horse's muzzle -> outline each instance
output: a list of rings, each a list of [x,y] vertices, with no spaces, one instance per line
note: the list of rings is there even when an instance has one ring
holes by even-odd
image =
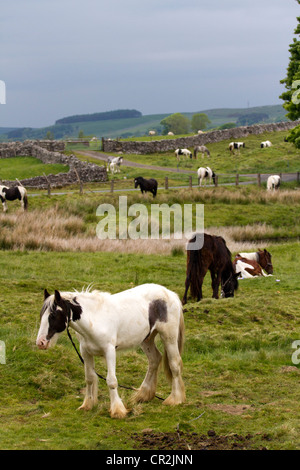
[[[44,337],[41,337],[37,339],[36,344],[37,345],[39,349],[44,350],[48,348],[49,346],[50,341],[48,340]]]

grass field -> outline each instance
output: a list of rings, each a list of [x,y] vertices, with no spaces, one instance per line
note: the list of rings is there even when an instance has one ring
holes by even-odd
[[[99,383],[99,405],[89,413],[76,410],[82,403],[85,384],[83,368],[64,331],[55,349],[40,352],[35,344],[44,289],[79,290],[92,284],[94,288],[113,293],[148,282],[163,284],[182,297],[184,290],[186,256],[183,241],[150,243],[150,240],[100,242],[95,235],[97,223],[96,208],[101,203],[110,203],[118,207],[118,194],[79,193],[48,196],[29,196],[29,212],[22,214],[18,203],[10,203],[8,214],[0,214],[0,340],[5,347],[5,363],[0,363],[1,418],[0,423],[0,449],[82,449],[86,450],[177,449],[196,448],[201,440],[213,442],[220,447],[221,440],[225,441],[225,448],[241,448],[262,449],[300,449],[298,384],[300,369],[297,363],[298,354],[292,343],[300,340],[299,259],[300,193],[296,183],[287,183],[275,194],[268,194],[264,187],[252,186],[161,191],[155,200],[156,204],[193,203],[204,204],[206,231],[224,236],[233,254],[243,249],[267,248],[272,254],[274,276],[240,281],[238,291],[233,299],[211,299],[210,276],[205,277],[202,302],[198,303],[189,298],[184,308],[186,335],[183,357],[187,402],[183,405],[169,408],[156,399],[149,403],[131,405],[130,398],[133,392],[120,388],[120,394],[131,411],[126,419],[112,420],[109,415],[108,391],[104,381]],[[117,376],[120,384],[138,387],[143,380],[147,365],[145,355],[139,350],[120,353],[117,365]],[[142,201],[149,210],[153,197],[128,192],[128,205]],[[161,370],[157,390],[158,396],[167,397],[169,386]],[[273,158],[266,165],[276,167],[286,149],[272,148]],[[289,163],[297,168],[297,154],[289,147]],[[100,374],[105,375],[105,363],[98,357],[95,367]],[[257,153],[254,143],[252,148],[249,141],[249,153]],[[227,153],[221,161],[232,158]],[[254,154],[252,166],[258,164]],[[212,157],[217,159],[217,146]]]
[[[57,174],[61,172],[68,172],[69,168],[65,165],[59,164],[43,164],[41,161],[34,157],[15,157],[12,159],[0,159],[0,180],[14,180],[17,178],[20,180],[42,175],[44,172],[46,175],[51,174]]]
[[[204,300],[199,304],[190,301],[185,308],[186,338],[184,357],[184,378],[187,394],[187,404],[173,408],[166,407],[157,399],[150,403],[133,406],[127,420],[111,420],[108,413],[108,394],[105,383],[100,383],[99,406],[90,412],[75,411],[83,400],[84,375],[82,367],[65,333],[54,349],[47,351],[38,351],[35,346],[43,288],[67,290],[74,288],[80,289],[92,282],[95,288],[114,292],[147,282],[162,283],[182,296],[185,276],[185,256],[169,256],[102,253],[82,253],[2,252],[0,261],[1,311],[0,337],[6,343],[6,364],[0,366],[1,414],[1,449],[134,449],[138,442],[134,435],[142,436],[146,428],[165,433],[174,432],[178,426],[184,432],[192,432],[202,435],[213,429],[217,435],[251,435],[249,443],[251,448],[286,449],[300,448],[298,392],[299,370],[292,362],[292,342],[299,339],[299,270],[298,265],[299,243],[270,247],[275,268],[275,277],[240,281],[239,291],[234,299],[212,300],[208,277],[205,281]],[[119,383],[136,387],[141,383],[147,363],[142,352],[138,350],[120,354],[117,370]],[[157,393],[164,398],[168,392],[168,385],[161,373]],[[100,359],[97,363],[97,371],[105,375],[105,365]],[[131,392],[121,389],[121,394],[128,405]],[[200,419],[192,421],[203,413]]]
[[[138,155],[124,155],[124,159],[133,162],[160,167],[165,169],[166,173],[153,169],[145,169],[129,167],[124,164],[121,167],[121,172],[113,175],[109,174],[109,178],[118,181],[126,179],[132,179],[137,176],[143,176],[146,178],[153,177],[157,179],[160,185],[164,185],[164,177],[168,176],[171,185],[180,184],[188,185],[190,175],[192,175],[193,186],[198,184],[197,175],[197,169],[201,166],[212,168],[217,175],[219,184],[230,183],[235,182],[236,172],[240,175],[246,174],[271,173],[287,173],[300,171],[300,151],[294,147],[292,143],[283,142],[287,132],[282,132],[270,133],[248,136],[244,140],[247,146],[232,156],[228,150],[229,140],[206,145],[211,154],[210,158],[207,157],[203,158],[199,153],[197,159],[187,160],[181,160],[178,164],[173,151],[154,154]],[[101,165],[104,163],[95,158],[77,153],[78,158]],[[261,149],[260,144],[264,140],[269,140],[273,143],[271,148]],[[173,172],[167,171],[171,168],[177,170],[185,170],[185,173],[178,171]],[[241,176],[240,181],[246,181],[249,179]],[[76,147],[72,150],[76,153]],[[193,148],[188,149],[193,152]]]

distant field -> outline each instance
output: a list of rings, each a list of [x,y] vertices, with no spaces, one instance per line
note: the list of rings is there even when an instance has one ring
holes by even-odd
[[[44,172],[46,175],[51,174],[57,174],[61,172],[66,172],[69,170],[69,166],[58,164],[43,164],[41,161],[34,157],[13,157],[15,158],[4,159],[0,159],[0,180],[6,180],[25,179],[33,177],[42,175]]]
[[[178,163],[173,151],[162,153],[139,155],[127,154],[123,156],[125,160],[138,163],[162,167],[166,169],[171,168],[186,170],[193,174],[193,180],[197,185],[197,179],[196,172],[199,166],[209,166],[219,175],[249,174],[285,172],[295,172],[300,171],[300,151],[291,143],[284,142],[287,131],[267,133],[259,135],[251,135],[244,139],[246,147],[237,152],[232,156],[228,150],[229,140],[211,144],[206,144],[211,154],[211,158],[205,157],[203,159],[200,153],[197,159],[182,160]],[[123,164],[121,167],[121,173],[114,174],[114,179],[122,179],[140,175],[145,177],[149,176],[161,178],[162,174],[154,169],[153,170],[132,168]],[[174,179],[188,181],[188,175],[177,172],[170,176]],[[91,161],[102,166],[103,162],[88,156],[83,156],[82,154],[77,156],[84,160]],[[260,142],[266,140],[270,140],[273,144],[272,148],[260,149]],[[193,153],[193,147],[189,148]]]

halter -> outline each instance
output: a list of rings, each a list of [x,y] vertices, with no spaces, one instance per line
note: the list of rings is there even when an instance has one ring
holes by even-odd
[[[231,280],[233,275],[231,274],[233,273],[231,273],[227,280],[226,279],[225,283],[221,283],[221,297],[225,296],[224,288],[229,281]],[[232,292],[232,290],[230,290],[230,293],[234,292],[234,288]]]

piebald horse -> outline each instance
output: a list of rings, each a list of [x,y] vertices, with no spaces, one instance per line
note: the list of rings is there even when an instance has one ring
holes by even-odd
[[[7,212],[8,209],[6,200],[7,201],[20,200],[21,204],[21,208],[22,207],[24,211],[27,210],[28,206],[28,202],[27,193],[26,189],[22,186],[21,185],[13,187],[9,187],[1,185],[0,186],[0,199],[2,203],[4,212]]]
[[[184,321],[181,302],[177,294],[160,285],[152,284],[145,284],[113,295],[97,291],[69,292],[60,293],[56,290],[54,296],[44,290],[44,302],[40,315],[41,321],[36,343],[39,349],[47,349],[55,344],[59,335],[69,326],[76,331],[80,344],[80,350],[85,364],[86,394],[81,409],[90,410],[97,402],[97,375],[94,369],[94,356],[104,356],[107,364],[107,375],[106,380],[110,396],[110,413],[112,418],[122,418],[126,416],[127,410],[118,394],[118,382],[116,376],[116,353],[120,350],[141,346],[148,358],[149,364],[147,373],[140,387],[136,392],[134,397],[135,401],[141,402],[148,401],[154,398],[156,389],[158,368],[162,357],[154,342],[156,335],[160,335],[164,348],[164,358],[165,372],[172,385],[171,394],[162,402],[167,405],[176,405],[185,402],[185,393],[182,378],[182,362],[181,355],[183,347],[184,333]]]
[[[260,265],[257,261],[248,259],[237,255],[234,260],[233,265],[236,273],[240,275],[243,278],[250,278],[262,276],[266,277],[268,276],[272,276],[272,274],[265,274],[264,271]]]
[[[254,252],[246,252],[237,254],[236,256],[240,257],[245,258],[248,260],[253,260],[257,262],[267,273],[268,274],[273,274],[272,256],[265,248],[264,250],[258,249],[258,251]]]

